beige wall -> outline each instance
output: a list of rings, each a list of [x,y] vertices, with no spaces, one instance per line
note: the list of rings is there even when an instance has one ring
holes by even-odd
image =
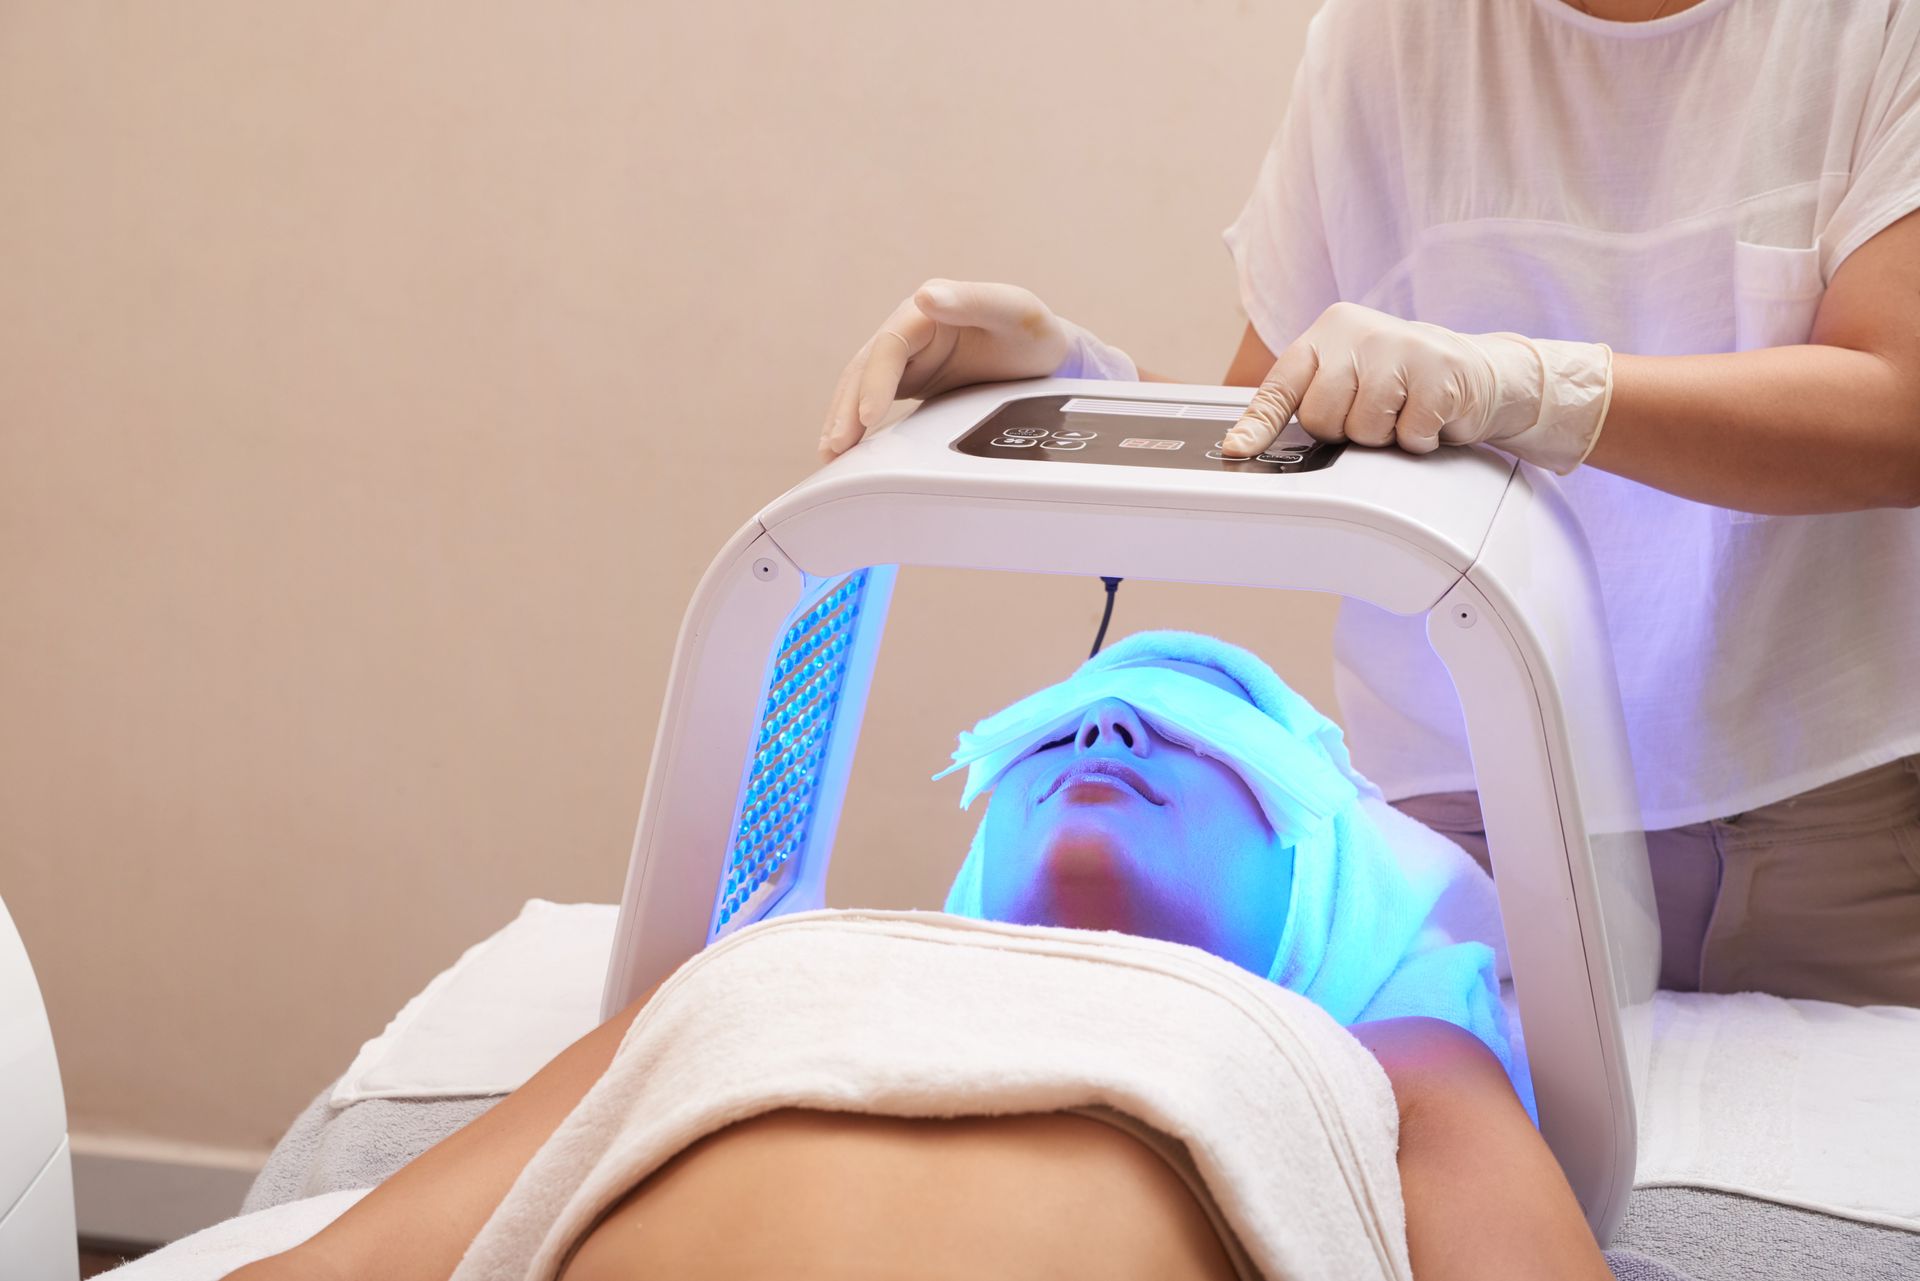
[[[1311,4],[850,3],[730,6],[627,4],[23,0],[0,9],[0,884],[43,979],[77,1131],[263,1147],[412,990],[530,897],[611,900],[619,893],[671,642],[703,563],[733,527],[810,468],[819,415],[839,364],[899,296],[928,274],[1018,280],[1168,374],[1218,378],[1242,326],[1218,229],[1233,217],[1282,104]],[[954,784],[928,785],[955,728],[1076,660],[1097,618],[1097,582],[905,574],[843,835],[848,891],[879,903],[928,898],[963,843]],[[1253,643],[1328,706],[1328,602],[1129,583],[1117,627],[1186,623]]]

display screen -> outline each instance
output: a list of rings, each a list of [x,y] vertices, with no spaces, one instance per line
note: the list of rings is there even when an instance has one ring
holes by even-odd
[[[1239,406],[1057,395],[1025,398],[1009,402],[954,443],[952,448],[969,455],[1045,463],[1090,463],[1221,472],[1290,473],[1316,470],[1329,464],[1344,446],[1313,441],[1295,420],[1257,459],[1228,458],[1220,449],[1222,437],[1243,412]]]

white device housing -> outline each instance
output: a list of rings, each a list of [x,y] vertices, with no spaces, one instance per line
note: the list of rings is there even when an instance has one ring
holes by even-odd
[[[64,1101],[50,1027],[29,959],[4,903],[0,901],[0,1278],[71,1281],[79,1275],[72,1181]]]
[[[1607,630],[1589,549],[1550,477],[1490,450],[1449,448],[1427,457],[1349,447],[1324,469],[1283,476],[969,456],[951,447],[1004,405],[1029,396],[1064,393],[1191,406],[1244,406],[1247,388],[1045,380],[969,388],[934,401],[805,479],[746,524],[721,551],[697,587],[678,636],[627,880],[602,1009],[611,1016],[716,937],[768,915],[824,906],[824,878],[895,566],[929,566],[1148,579],[1337,593],[1427,621],[1428,639],[1451,675],[1465,716],[1542,1131],[1603,1243],[1622,1216],[1635,1162],[1635,1094],[1647,1066],[1647,1015],[1658,966],[1657,922]],[[927,851],[958,867],[963,850]]]

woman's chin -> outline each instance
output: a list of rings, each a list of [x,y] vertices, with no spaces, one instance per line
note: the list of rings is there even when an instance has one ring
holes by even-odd
[[[1064,927],[1131,931],[1137,923],[1138,905],[1132,886],[1126,847],[1115,824],[1099,821],[1062,824],[1046,843],[1034,888],[1046,921]]]
[[[1041,867],[1067,876],[1124,879],[1146,834],[1141,815],[1128,806],[1067,804],[1059,807],[1037,835]]]

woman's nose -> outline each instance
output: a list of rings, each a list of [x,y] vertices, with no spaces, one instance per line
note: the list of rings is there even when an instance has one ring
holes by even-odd
[[[1085,752],[1102,745],[1109,752],[1129,752],[1137,757],[1146,757],[1151,750],[1147,731],[1133,708],[1123,701],[1110,698],[1102,700],[1089,708],[1083,718],[1074,740],[1075,752]]]

